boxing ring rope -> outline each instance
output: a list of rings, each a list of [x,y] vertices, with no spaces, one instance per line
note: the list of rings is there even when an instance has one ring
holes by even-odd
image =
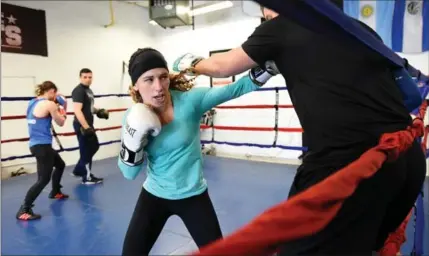
[[[204,248],[197,255],[248,253],[263,253],[268,246],[275,246],[280,241],[286,241],[304,236],[321,229],[339,208],[343,199],[352,193],[359,181],[372,175],[386,158],[391,159],[393,151],[393,158],[397,156],[399,150],[404,150],[398,142],[408,143],[416,136],[423,136],[422,146],[426,151],[426,144],[429,131],[428,126],[423,129],[423,123],[420,118],[416,118],[413,125],[406,131],[387,135],[381,139],[380,145],[370,150],[361,157],[359,163],[353,163],[320,184],[315,185],[311,190],[266,211],[249,224],[222,240],[214,243]],[[265,145],[250,143],[245,143],[218,141],[214,139],[214,132],[211,140],[201,140],[201,144],[224,144],[234,146],[244,146],[266,148],[276,147],[288,150],[307,150],[303,147],[277,145],[277,132],[303,132],[302,128],[278,128],[278,109],[292,109],[293,105],[279,105],[279,90],[287,90],[287,87],[275,87],[271,88],[262,88],[258,91],[276,90],[276,105],[240,105],[218,106],[214,109],[275,109],[276,113],[274,127],[250,127],[211,125],[201,124],[201,129],[244,131],[276,131],[274,143]],[[342,191],[333,198],[329,198],[328,195],[334,195],[331,188],[342,182],[348,182]],[[34,97],[2,97],[1,101],[28,101]],[[34,157],[29,153],[28,155],[6,157],[1,159],[2,162],[25,158]],[[25,115],[18,115],[14,116],[2,116],[1,121],[25,119]],[[95,95],[96,98],[109,97],[129,97],[129,94],[106,94],[102,95]],[[23,142],[28,141],[28,138],[4,139],[0,143]],[[331,200],[333,211],[321,214],[322,208],[326,207],[327,199]],[[363,175],[352,171],[357,167],[361,168],[361,166],[369,166],[368,172]],[[103,128],[97,128],[96,131],[104,131],[121,129],[121,125]],[[105,142],[101,142],[100,146],[119,143],[119,139]],[[419,112],[419,117],[423,117],[427,107],[424,103]],[[357,182],[351,182],[343,173],[352,172],[348,174],[356,178]],[[65,132],[63,133],[55,133],[59,136],[74,136],[75,132]],[[109,109],[109,112],[124,112],[127,108]],[[56,151],[75,151],[80,147],[72,147]],[[311,211],[318,212],[317,216],[312,216]],[[373,154],[378,157],[374,160],[370,159]],[[417,209],[423,211],[422,203]],[[321,202],[312,202],[315,198]],[[74,115],[71,111],[67,115]],[[309,212],[309,204],[312,208]],[[286,232],[280,232],[286,228]]]
[[[248,131],[265,131],[288,132],[302,132],[302,128],[277,128],[277,114],[276,112],[276,119],[273,127],[259,127],[237,126],[230,126],[214,125],[210,126],[202,124],[201,127],[202,130],[213,128],[215,130]],[[293,150],[302,151],[306,150],[306,147],[278,145],[275,143],[267,145],[252,143],[245,143],[222,141],[218,141],[214,139],[214,132],[211,140],[201,140],[202,145],[211,143],[234,146],[241,146],[265,148],[279,148],[287,150]],[[292,109],[293,105],[279,105],[241,105],[219,106],[213,109],[268,109],[273,108],[278,112],[279,108]],[[278,102],[278,91],[283,90],[287,90],[286,86],[279,87],[261,88],[256,91],[276,91],[276,102]],[[2,101],[28,101],[35,97],[1,97]],[[1,121],[25,119],[26,115],[10,115],[8,116],[1,116]],[[26,138],[17,138],[0,140],[3,143],[24,142],[30,140],[27,136]],[[129,97],[129,94],[104,94],[100,95],[94,95],[95,98],[112,97]],[[14,156],[3,158],[0,161],[9,161],[17,159],[29,158],[33,156],[29,153],[28,155]],[[96,131],[105,131],[118,129],[122,126],[113,126],[115,127],[97,128]],[[116,112],[121,112],[126,111],[127,108],[108,109],[109,113]],[[56,136],[75,136],[74,132],[57,133]],[[100,143],[100,145],[107,145],[120,142],[120,140],[114,140]],[[71,148],[65,148],[62,150],[57,150],[58,152],[65,151],[71,151],[78,150],[78,147],[73,147]],[[67,115],[74,115],[73,112],[67,112]],[[71,96],[64,96],[70,100]]]

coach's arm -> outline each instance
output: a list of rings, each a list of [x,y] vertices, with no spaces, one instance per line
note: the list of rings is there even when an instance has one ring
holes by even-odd
[[[211,58],[201,60],[194,68],[195,73],[206,75],[211,77],[222,78],[228,77],[239,74],[258,65],[245,52],[242,47],[238,47],[229,51],[221,53],[218,53],[210,57]]]

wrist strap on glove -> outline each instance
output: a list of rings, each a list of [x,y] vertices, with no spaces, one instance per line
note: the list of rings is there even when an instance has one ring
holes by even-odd
[[[143,163],[145,154],[144,152],[144,148],[143,146],[138,149],[137,151],[133,151],[126,147],[127,146],[123,143],[121,143],[120,158],[123,163],[129,166],[137,166]]]

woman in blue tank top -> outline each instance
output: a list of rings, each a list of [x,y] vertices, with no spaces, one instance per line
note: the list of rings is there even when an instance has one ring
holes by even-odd
[[[16,215],[16,219],[24,221],[33,220],[42,218],[40,214],[35,214],[32,209],[33,203],[52,178],[52,190],[49,194],[49,198],[56,199],[65,199],[69,196],[62,193],[60,182],[65,166],[64,162],[58,153],[52,147],[52,136],[51,131],[52,119],[60,126],[64,125],[66,118],[66,99],[62,96],[57,94],[57,88],[55,84],[49,81],[46,81],[36,87],[36,98],[30,100],[27,110],[26,117],[29,134],[29,145],[31,153],[35,156],[37,163],[37,168],[38,180],[28,191],[23,202]]]

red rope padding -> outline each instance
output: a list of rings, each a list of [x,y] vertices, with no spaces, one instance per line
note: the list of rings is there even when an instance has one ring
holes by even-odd
[[[399,252],[402,245],[406,240],[406,228],[409,221],[412,215],[412,210],[411,210],[404,221],[401,224],[396,231],[390,234],[384,244],[383,248],[379,251],[378,252],[379,256],[390,256],[395,255]]]
[[[427,149],[427,148],[426,144],[427,146],[427,144],[429,129],[429,125],[426,125],[425,127],[424,136],[422,142],[422,148],[425,153]]]
[[[426,154],[427,146],[426,147],[427,143],[429,130],[429,126],[425,126],[424,131],[424,136],[421,144],[423,152]],[[420,109],[419,110],[419,114],[418,114],[421,119],[424,120],[424,117],[426,113],[426,110],[428,106],[428,101],[426,100],[424,100],[422,105]],[[423,109],[424,109],[424,112],[420,111]]]
[[[199,252],[195,252],[191,255],[255,255],[271,254],[276,251],[276,246],[281,243],[309,236],[322,230],[335,216],[340,209],[344,201],[354,192],[361,181],[370,177],[376,173],[385,161],[395,161],[401,153],[407,150],[415,139],[423,135],[423,122],[421,118],[415,118],[412,125],[405,130],[382,135],[379,144],[362,154],[360,158],[326,179],[286,201],[275,206],[266,211],[247,225],[230,235],[202,248]],[[423,117],[426,110],[427,104],[420,106],[419,117]]]
[[[27,117],[24,115],[18,115],[14,116],[1,116],[1,120],[15,120],[20,119],[24,119]]]
[[[412,209],[407,217],[402,223],[398,229],[391,233],[386,240],[382,249],[378,252],[380,256],[388,256],[395,255],[400,252],[401,245],[406,241],[406,228],[412,213]],[[429,129],[429,126],[425,126],[424,131],[423,139],[421,143],[422,150],[426,155],[426,148]],[[427,109],[427,101],[425,100],[422,105],[420,109]],[[419,111],[419,116],[422,118],[426,113]]]

